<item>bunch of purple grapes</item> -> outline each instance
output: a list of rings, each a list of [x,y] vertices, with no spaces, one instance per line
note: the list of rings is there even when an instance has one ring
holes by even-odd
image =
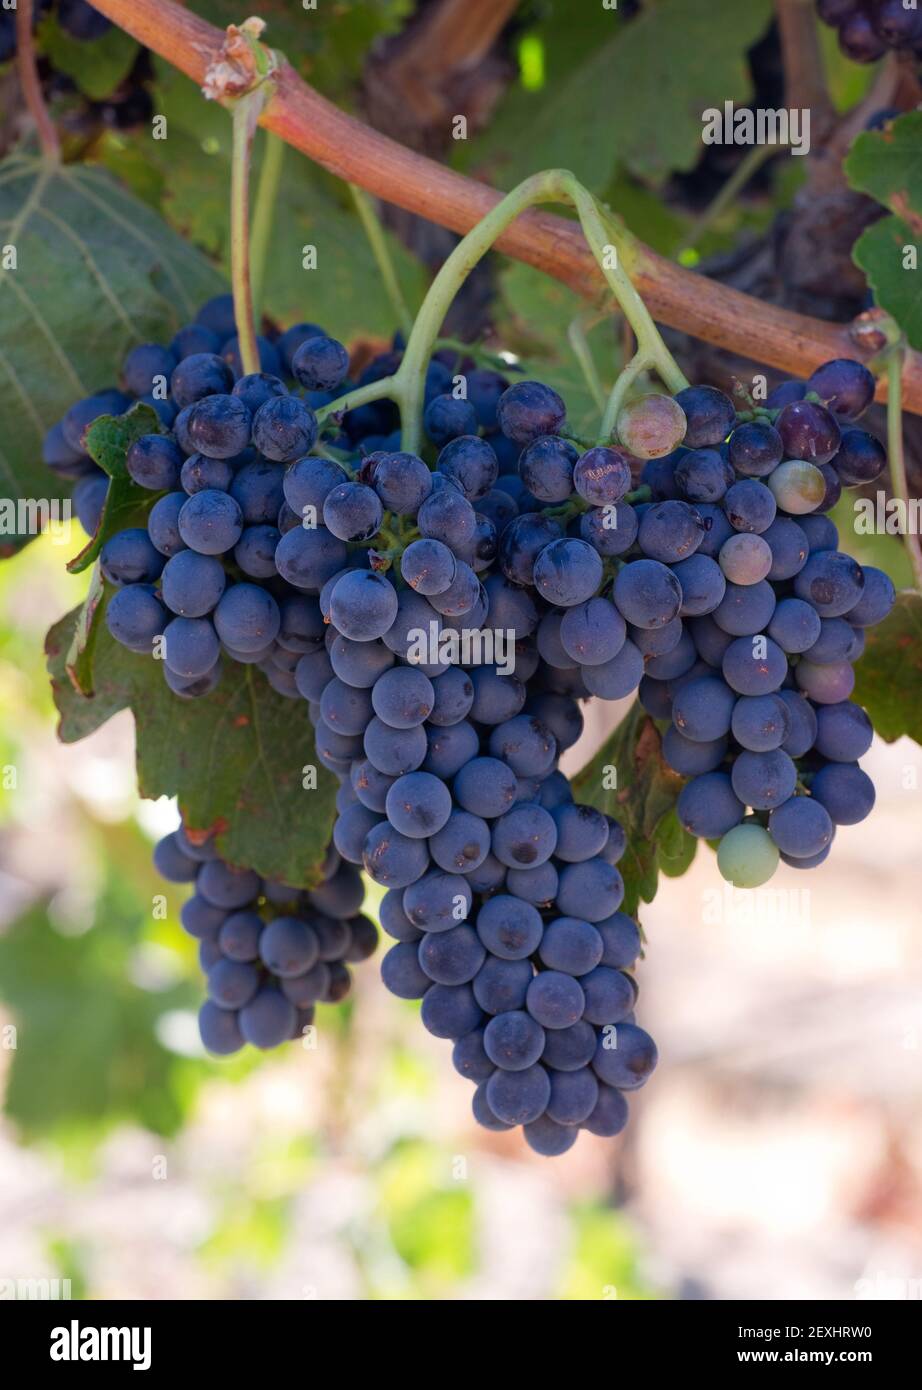
[[[566,537],[566,516],[549,516],[527,485],[528,469],[512,473],[527,439],[529,469],[544,453],[552,470],[579,458],[573,446],[552,433],[564,424],[564,405],[550,388],[472,369],[465,400],[453,397],[447,364],[430,364],[424,426],[437,451],[436,468],[396,448],[394,406],[385,401],[344,414],[317,455],[315,406],[344,388],[348,359],[342,347],[308,324],[261,346],[263,373],[241,377],[232,350],[193,353],[230,303],[210,303],[169,348],[137,348],[125,364],[123,383],[158,406],[170,432],[143,437],[130,448],[126,465],[136,482],[159,493],[146,526],[113,535],[102,548],[102,572],[116,588],[105,617],[114,637],[145,654],[162,637],[168,684],[184,697],[207,693],[219,679],[221,655],[259,665],[277,691],[309,702],[320,761],[341,779],[335,849],[388,889],[382,918],[400,937],[383,970],[392,989],[421,998],[427,1027],[455,1041],[459,1069],[480,1081],[474,1108],[480,1121],[501,1128],[520,1123],[539,1152],[564,1152],[581,1126],[612,1135],[626,1122],[624,1092],[643,1083],[656,1061],[652,1040],[633,1023],[634,983],[627,973],[641,949],[638,927],[619,912],[624,887],[614,863],[625,848],[622,830],[590,807],[576,807],[556,760],[583,727],[576,696],[630,694],[643,672],[639,656],[620,677],[612,660],[629,630],[607,599],[589,601],[612,554],[629,546],[637,528],[625,496],[631,477],[621,454],[595,457],[575,475],[596,544]],[[107,392],[73,408],[60,427],[66,444],[79,445],[92,418],[130,403]],[[440,645],[466,631],[493,639],[469,660],[441,659]],[[370,364],[359,383],[394,369],[400,348]],[[152,391],[158,377],[170,385],[165,403]]]
[[[345,565],[369,564],[367,551],[348,553],[346,543],[321,525],[308,532],[297,461],[305,459],[319,436],[314,407],[327,403],[344,383],[349,357],[315,325],[300,323],[277,337],[258,339],[261,372],[242,375],[231,296],[220,296],[205,305],[194,323],[181,328],[169,345],[141,344],[125,358],[120,387],[106,389],[76,403],[46,435],[43,458],[57,474],[76,480],[73,497],[76,514],[90,535],[98,527],[108,493],[108,479],[85,453],[86,431],[98,417],[123,414],[138,402],[155,409],[162,430],[137,439],[127,453],[127,469],[134,482],[155,496],[144,524],[111,535],[101,550],[101,572],[118,590],[108,607],[107,622],[114,637],[132,650],[149,654],[159,638],[164,678],[176,694],[195,698],[214,689],[220,677],[222,653],[241,663],[259,665],[278,693],[298,699],[293,667],[323,637],[324,625],[316,600],[318,585]],[[363,449],[395,443],[393,403],[383,402],[346,413],[324,440],[344,458],[334,476],[351,478],[361,461],[349,462],[361,439]],[[428,374],[428,396],[437,398],[451,378],[446,366],[434,360]],[[389,370],[398,353],[375,360],[358,378],[360,386]]]
[[[922,12],[917,7],[904,4],[902,0],[817,0],[817,11],[822,21],[837,30],[840,47],[847,57],[858,63],[872,63],[883,57],[888,50],[909,51],[922,58]]]
[[[229,297],[218,298],[166,348],[145,344],[128,355],[122,385],[157,408],[164,428],[133,443],[126,464],[136,483],[156,494],[146,525],[110,536],[101,550],[101,569],[115,589],[105,613],[111,635],[137,653],[159,652],[169,687],[187,699],[209,693],[220,678],[222,658],[257,665],[280,695],[307,701],[319,761],[339,778],[335,852],[387,890],[380,919],[397,944],[384,956],[384,982],[399,996],[421,999],[424,1025],[454,1043],[456,1067],[477,1082],[475,1116],[490,1128],[521,1126],[538,1153],[563,1153],[581,1128],[614,1135],[626,1120],[624,1093],[642,1084],[657,1061],[654,1043],[633,1019],[639,928],[622,913],[621,826],[574,799],[557,762],[582,731],[579,699],[639,696],[664,729],[664,757],[688,781],[678,811],[690,833],[719,840],[720,871],[742,887],[765,882],[780,858],[806,868],[825,857],[835,827],[866,816],[874,794],[857,761],[871,740],[868,716],[849,700],[864,627],[883,618],[895,599],[888,579],[836,550],[836,530],[825,514],[846,487],[872,482],[887,464],[882,445],[855,424],[874,396],[874,379],[861,364],[838,359],[743,411],[711,386],[632,399],[620,411],[616,438],[586,446],[568,434],[564,401],[548,386],[436,356],[427,371],[424,453],[402,451],[395,403],[385,399],[318,419],[314,411],[348,389],[346,348],[309,323],[259,343],[262,371],[242,376]],[[131,404],[111,391],[74,406],[49,441],[48,455],[78,455],[91,419]],[[359,375],[359,386],[392,374],[402,356],[399,340]]]
[[[838,360],[825,364],[806,382],[785,382],[741,422],[728,397],[710,387],[690,388],[678,397],[686,418],[685,446],[644,466],[654,500],[641,508],[639,540],[645,559],[622,572],[615,584],[628,585],[650,619],[659,649],[646,663],[640,699],[653,718],[670,722],[662,742],[666,762],[689,781],[679,796],[678,817],[691,834],[720,841],[717,860],[724,876],[740,887],[756,887],[772,875],[780,859],[796,868],[812,868],[827,857],[837,825],[857,824],[869,814],[874,802],[873,784],[857,763],[870,747],[873,731],[866,711],[850,700],[866,629],[886,618],[896,598],[889,576],[837,550],[838,529],[825,514],[846,487],[874,482],[886,465],[886,454],[878,439],[855,425],[874,397],[874,378],[857,362]]]
[[[396,941],[381,963],[385,985],[401,998],[422,1000],[421,1019],[431,1034],[452,1041],[454,1066],[475,1084],[475,1119],[489,1130],[522,1126],[527,1143],[542,1156],[570,1149],[581,1127],[607,1137],[619,1132],[627,1120],[625,1093],[642,1085],[657,1062],[653,1039],[633,1021],[636,986],[628,971],[640,953],[640,929],[620,909],[625,890],[617,865],[626,845],[622,827],[592,807],[575,805],[558,756],[579,737],[583,721],[574,695],[590,693],[580,674],[618,648],[607,626],[608,613],[627,632],[610,601],[589,600],[602,581],[601,553],[543,510],[521,462],[518,475],[500,476],[498,454],[536,442],[555,468],[578,456],[572,445],[551,432],[564,424],[563,402],[541,383],[496,381],[489,411],[443,393],[432,398],[424,416],[428,437],[438,449],[434,471],[413,453],[374,450],[350,479],[328,458],[305,457],[290,468],[285,495],[304,515],[321,516],[327,534],[361,547],[355,567],[336,570],[323,581],[318,598],[327,636],[295,666],[295,684],[309,703],[319,759],[341,779],[333,844],[384,889],[380,924]],[[631,478],[619,456],[614,481],[603,458],[579,476],[593,495],[625,497]],[[641,678],[642,662],[633,674],[597,694],[628,694]],[[574,653],[562,656],[560,625],[576,609],[580,622],[566,632]],[[317,530],[296,533],[304,554],[314,552]],[[493,640],[476,651],[462,644],[473,635]],[[495,659],[501,637],[509,660]]]
[[[317,1003],[338,1003],[348,994],[351,982],[349,967],[372,956],[379,940],[376,925],[360,912],[364,893],[359,872],[342,861],[332,845],[325,858],[320,885],[305,892],[284,883],[263,880],[251,869],[234,867],[220,859],[211,839],[196,844],[181,826],[158,843],[154,852],[154,867],[171,884],[194,884],[194,894],[181,906],[181,925],[198,942],[200,963],[206,978],[208,995],[199,1012],[199,1029],[205,1048],[218,1055],[231,1055],[247,1043],[266,1050],[298,1037],[313,1023]]]

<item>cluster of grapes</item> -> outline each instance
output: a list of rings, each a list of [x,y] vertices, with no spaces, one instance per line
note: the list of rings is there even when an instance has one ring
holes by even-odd
[[[136,484],[158,495],[143,527],[128,528],[109,538],[101,553],[102,574],[119,589],[107,611],[109,630],[130,649],[150,653],[154,636],[163,635],[163,674],[174,693],[197,697],[215,688],[221,672],[221,651],[240,662],[258,664],[278,692],[297,699],[293,667],[324,635],[315,596],[318,586],[343,565],[368,563],[367,550],[347,555],[347,544],[321,525],[308,530],[299,468],[282,466],[303,459],[318,437],[314,408],[331,400],[349,365],[346,351],[312,324],[298,324],[273,340],[258,339],[261,372],[242,376],[231,296],[219,296],[204,306],[195,322],[180,329],[168,347],[145,343],[130,352],[123,366],[121,387],[106,389],[76,403],[46,435],[43,458],[57,474],[76,479],[73,507],[87,532],[96,530],[107,497],[108,480],[83,451],[87,428],[101,415],[121,415],[139,401],[156,409],[165,432],[138,438],[127,454],[127,468]],[[347,460],[361,438],[364,448],[395,444],[391,403],[384,402],[348,412],[328,441],[344,458],[343,466],[329,465],[342,480],[352,475]],[[440,397],[451,378],[447,366],[435,360],[429,369],[429,396]],[[392,368],[388,353],[359,376],[359,386]]]
[[[389,890],[382,916],[400,939],[385,961],[385,979],[402,994],[426,995],[423,1018],[434,1033],[456,1039],[461,1070],[482,1080],[475,1105],[479,1120],[501,1127],[523,1122],[531,1144],[547,1154],[570,1147],[579,1125],[615,1134],[627,1118],[623,1091],[641,1085],[656,1061],[652,1040],[633,1023],[634,985],[624,970],[639,954],[639,928],[619,912],[624,886],[614,864],[624,849],[623,831],[595,810],[576,807],[556,761],[583,726],[575,696],[592,693],[580,674],[609,663],[618,643],[596,632],[610,603],[592,599],[608,557],[544,512],[527,485],[544,441],[549,460],[557,442],[575,465],[574,447],[550,433],[564,424],[563,402],[539,383],[510,384],[495,371],[468,372],[468,398],[454,399],[447,364],[433,360],[427,385],[426,431],[440,450],[434,473],[419,457],[395,451],[393,406],[387,401],[346,413],[321,455],[308,453],[318,434],[312,408],[342,386],[349,359],[341,346],[308,324],[261,346],[263,373],[239,377],[235,343],[217,353],[199,350],[230,302],[210,302],[168,348],[136,348],[124,365],[123,384],[158,407],[171,432],[141,437],[129,450],[126,465],[136,482],[159,493],[146,525],[116,534],[102,547],[102,571],[117,588],[105,615],[115,638],[143,653],[162,635],[166,679],[180,695],[204,694],[218,679],[220,649],[234,660],[258,662],[277,691],[308,700],[320,760],[341,779],[335,849]],[[457,619],[470,631],[506,638],[514,674],[493,660],[460,664],[431,652],[413,656],[414,633],[441,647]],[[625,496],[631,479],[621,456],[598,451],[576,475],[590,521],[602,522],[599,504]],[[92,419],[130,406],[130,398],[109,391],[73,406],[50,442],[77,450]],[[591,685],[595,694],[630,694],[643,672],[640,660],[628,677]],[[525,472],[499,476],[500,458],[513,468],[526,438],[536,441]],[[400,348],[369,365],[364,380],[394,369]],[[558,630],[569,612],[565,635],[574,655],[563,657]],[[170,384],[165,402],[151,392],[157,378]],[[611,552],[618,546],[600,523],[598,540]],[[290,390],[273,366],[305,388]],[[629,506],[620,513],[627,540]]]
[[[616,866],[626,846],[622,827],[591,807],[576,805],[556,762],[582,731],[577,701],[535,683],[540,658],[533,652],[529,682],[488,665],[465,667],[436,659],[414,659],[411,633],[443,629],[440,607],[486,606],[476,574],[463,591],[457,581],[465,564],[446,543],[420,538],[403,551],[403,576],[423,577],[428,598],[412,587],[396,589],[387,574],[358,569],[336,578],[325,601],[332,641],[300,662],[295,674],[316,728],[318,757],[341,778],[333,842],[340,854],[388,890],[381,904],[380,924],[397,941],[381,962],[383,982],[398,997],[422,1000],[422,1021],[431,1034],[454,1042],[454,1066],[477,1085],[473,1106],[478,1123],[493,1130],[523,1125],[526,1141],[541,1155],[558,1155],[572,1146],[580,1127],[608,1136],[618,1133],[628,1118],[624,1092],[641,1086],[656,1064],[655,1044],[633,1020],[636,987],[626,971],[640,954],[640,930],[620,909],[625,887]],[[429,496],[464,497],[441,489]]]
[[[217,1055],[230,1055],[248,1043],[265,1050],[300,1036],[313,1021],[317,1002],[340,1003],[352,984],[348,966],[366,960],[376,950],[378,935],[374,922],[360,913],[364,892],[359,873],[330,847],[322,869],[322,883],[305,893],[284,883],[265,881],[250,869],[235,868],[221,860],[211,840],[196,844],[181,826],[158,843],[153,854],[156,870],[170,883],[195,885],[194,892],[181,909],[182,926],[199,944],[199,960],[206,977],[208,996],[198,1015],[203,1045]]]
[[[694,834],[719,840],[719,868],[740,887],[764,883],[780,859],[808,868],[825,857],[836,824],[855,823],[870,811],[874,790],[856,763],[871,741],[868,716],[849,700],[864,627],[883,618],[895,599],[888,578],[836,551],[836,529],[825,515],[845,487],[872,482],[887,464],[881,443],[855,425],[874,394],[873,376],[859,363],[837,359],[740,413],[726,394],[708,386],[629,400],[618,417],[616,440],[581,449],[567,433],[565,403],[549,386],[475,368],[453,378],[457,357],[437,355],[429,365],[425,395],[426,458],[401,450],[396,405],[386,399],[316,418],[347,386],[348,352],[313,324],[259,342],[261,372],[242,376],[230,297],[218,297],[166,347],[136,347],[123,365],[123,387],[75,404],[45,444],[52,465],[82,471],[84,433],[93,419],[146,399],[159,413],[164,431],[137,439],[126,456],[130,476],[157,495],[146,524],[107,539],[100,566],[116,589],[105,614],[112,636],[136,652],[160,651],[169,687],[186,698],[208,693],[219,679],[221,657],[258,665],[278,693],[307,701],[319,760],[339,778],[335,853],[385,888],[381,925],[397,940],[382,968],[389,989],[421,1000],[425,1026],[454,1043],[456,1067],[478,1083],[474,1114],[489,1127],[520,1125],[538,1153],[565,1152],[581,1127],[616,1134],[626,1119],[623,1092],[643,1083],[657,1059],[653,1042],[633,1020],[639,929],[620,912],[622,828],[590,807],[577,806],[557,762],[582,729],[578,699],[639,694],[646,710],[665,722],[664,757],[688,782],[679,799],[680,820]],[[399,339],[357,378],[360,386],[392,374],[402,357]],[[80,487],[104,490],[91,472]]]
[[[409,452],[372,451],[352,479],[327,458],[304,457],[289,470],[285,496],[305,514],[321,514],[327,535],[364,546],[370,565],[335,570],[320,587],[319,606],[328,634],[295,667],[295,684],[308,702],[320,760],[341,779],[333,844],[386,890],[380,924],[396,941],[381,963],[385,985],[399,997],[422,1000],[422,1021],[431,1034],[453,1041],[456,1070],[477,1084],[473,1105],[475,1119],[489,1130],[522,1126],[527,1143],[540,1155],[559,1155],[572,1146],[581,1127],[608,1137],[621,1131],[628,1117],[624,1092],[641,1086],[657,1062],[653,1039],[633,1021],[636,987],[628,969],[640,953],[639,927],[619,910],[625,888],[616,866],[626,846],[622,827],[591,807],[576,805],[557,760],[581,732],[582,720],[573,692],[589,694],[580,674],[584,645],[601,661],[612,645],[591,612],[590,596],[602,581],[603,557],[582,538],[566,539],[559,520],[517,505],[540,507],[526,468],[506,482],[496,452],[534,438],[551,457],[576,451],[549,431],[563,426],[564,404],[547,386],[497,380],[491,407],[436,394],[425,411],[426,433],[440,447],[434,472]],[[626,494],[631,478],[597,458],[580,476],[590,490]],[[507,637],[512,669],[463,647],[464,633]],[[578,653],[559,661],[561,620],[578,606],[583,619],[570,636]],[[315,531],[295,532],[304,555],[316,547]]]
[[[871,63],[881,59],[889,49],[913,52],[922,58],[922,12],[914,5],[904,4],[904,0],[817,0],[817,11],[822,21],[837,30],[840,47],[847,57],[858,63]]]
[[[681,792],[677,810],[682,824],[694,835],[719,840],[718,863],[724,876],[741,888],[766,882],[780,862],[807,869],[826,859],[837,825],[861,822],[874,805],[873,784],[857,763],[870,746],[873,728],[865,711],[849,699],[855,683],[852,664],[862,654],[865,629],[887,617],[896,597],[889,577],[837,550],[837,528],[826,515],[843,488],[874,481],[887,464],[879,440],[854,425],[873,399],[874,380],[865,367],[850,360],[826,363],[806,382],[786,381],[741,423],[728,397],[708,386],[681,392],[687,446],[647,463],[643,473],[655,500],[642,507],[638,541],[645,558],[620,573],[615,586],[630,584],[657,649],[647,659],[639,697],[653,718],[671,721],[663,739],[663,754],[673,770],[691,779]]]
[[[80,41],[90,41],[101,37],[111,26],[111,21],[85,0],[58,0],[57,17],[61,28],[72,37]],[[14,58],[17,51],[16,22],[16,9],[3,6],[0,10],[0,64]],[[34,24],[38,22],[39,16],[50,7],[50,0],[42,0],[34,6]]]

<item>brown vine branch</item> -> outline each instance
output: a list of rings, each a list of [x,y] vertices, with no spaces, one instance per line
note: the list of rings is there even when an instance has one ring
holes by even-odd
[[[61,154],[57,131],[47,109],[37,71],[35,47],[32,33],[33,13],[33,0],[18,0],[15,19],[17,50],[17,73],[24,101],[35,124],[41,148],[46,158],[57,160]]]
[[[464,234],[501,199],[497,191],[407,149],[335,107],[306,84],[286,62],[278,71],[276,94],[264,110],[260,123],[339,178],[359,185],[383,199]],[[794,375],[805,376],[829,358],[857,355],[846,325],[834,325],[777,307],[681,268],[636,241],[628,271],[655,319],[712,344]],[[219,55],[224,33],[171,0],[93,0],[102,13],[200,84],[210,63]],[[542,211],[523,215],[496,243],[498,249],[553,276],[587,298],[597,300],[605,293],[598,268],[576,224]],[[922,415],[922,353],[908,353],[903,378],[904,406]],[[886,382],[878,383],[878,398],[886,399]]]

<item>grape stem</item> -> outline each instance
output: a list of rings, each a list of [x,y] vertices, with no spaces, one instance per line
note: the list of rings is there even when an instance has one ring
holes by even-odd
[[[250,237],[250,278],[254,321],[260,322],[266,267],[282,166],[284,161],[285,143],[277,136],[267,130]]]
[[[240,357],[244,374],[258,373],[260,367],[254,320],[250,249],[249,183],[253,139],[259,117],[268,95],[268,85],[262,84],[235,101],[232,111],[233,140],[232,145],[230,230],[231,234],[231,279]]]
[[[60,161],[60,145],[56,129],[46,106],[37,70],[36,56],[32,30],[33,16],[33,0],[18,0],[15,19],[17,50],[17,73],[24,100],[35,125],[40,145],[45,158],[56,163]]]
[[[508,369],[509,363],[498,353],[474,343],[467,343],[459,339],[439,336],[434,345],[435,350],[447,349],[456,353],[461,357],[469,357],[479,366],[498,371],[501,373]]]
[[[570,322],[567,332],[568,340],[594,402],[600,414],[604,412],[606,399],[605,392],[588,343],[588,328],[592,325],[587,320],[587,314],[585,310]],[[596,316],[589,310],[590,319],[594,320]]]
[[[602,207],[571,173],[564,171],[563,176],[566,199],[576,209],[583,232],[602,272],[636,338],[638,354],[646,354],[672,394],[685,389],[689,384],[665,343],[652,317],[624,267],[624,263],[634,252],[634,239],[608,209]]]
[[[903,535],[904,542],[910,563],[916,590],[922,593],[922,551],[917,537],[913,535],[908,520],[910,514],[908,485],[905,461],[902,422],[902,379],[904,348],[900,345],[892,349],[887,364],[888,395],[887,400],[888,452],[893,494],[902,502],[907,522]]]
[[[398,398],[401,414],[403,448],[418,453],[421,442],[421,422],[427,368],[436,339],[453,300],[469,274],[492,246],[497,238],[521,212],[540,202],[553,200],[558,191],[558,171],[550,170],[531,176],[506,195],[457,245],[443,264],[432,283],[411,331],[404,356],[395,378],[399,388]]]
[[[452,302],[468,274],[487,252],[501,233],[522,211],[540,201],[551,200],[557,188],[557,171],[548,171],[527,179],[498,203],[456,246],[435,276],[412,327],[400,366],[393,375],[352,392],[317,411],[320,422],[330,415],[386,396],[395,400],[400,408],[403,450],[418,453],[422,442],[422,414],[427,369],[438,334]]]
[[[401,415],[402,448],[418,454],[422,443],[422,419],[427,369],[438,335],[453,300],[469,274],[507,228],[524,211],[542,202],[560,202],[574,206],[587,241],[607,282],[638,340],[638,355],[657,370],[670,391],[682,390],[688,383],[669,352],[653,320],[622,264],[624,251],[629,252],[629,237],[622,227],[607,222],[597,202],[569,171],[553,169],[534,174],[511,191],[459,242],[435,276],[412,327],[400,366],[392,376],[374,384],[378,392],[359,401],[360,392],[326,406],[317,416],[322,420],[333,411],[351,408],[356,404],[388,395],[397,402]]]
[[[651,360],[644,352],[639,350],[620,373],[610,394],[604,409],[601,426],[601,433],[605,441],[614,440],[617,420],[628,394],[640,375],[654,366]]]
[[[396,320],[405,335],[409,335],[412,325],[412,316],[400,286],[381,222],[367,193],[357,185],[350,183],[349,187],[355,207],[361,222],[386,293]]]
[[[397,378],[396,374],[369,383],[351,391],[315,411],[318,422],[322,424],[331,417],[346,413],[362,405],[395,395]]]
[[[636,505],[652,501],[652,489],[647,484],[642,484],[627,494],[624,501],[632,505]]]

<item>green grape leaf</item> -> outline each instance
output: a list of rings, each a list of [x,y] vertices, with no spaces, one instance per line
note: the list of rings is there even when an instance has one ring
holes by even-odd
[[[594,22],[595,42],[555,80],[554,43],[545,44],[550,80],[528,91],[523,84],[510,92],[487,131],[462,156],[467,165],[487,166],[492,178],[509,188],[539,167],[567,167],[596,193],[605,189],[618,162],[643,179],[661,182],[673,171],[692,169],[702,155],[702,112],[713,107],[722,112],[726,101],[744,102],[752,89],[745,52],[765,31],[771,20],[770,0],[713,0],[705,6],[698,0],[662,0],[626,24],[610,9]],[[573,16],[563,8],[569,25]]]
[[[868,227],[853,247],[853,258],[868,277],[878,303],[900,324],[912,348],[922,349],[922,295],[917,268],[922,251],[922,165],[918,159],[922,136],[922,112],[915,111],[902,116],[890,123],[885,130],[864,132],[855,140],[843,165],[851,187],[875,199],[893,214]],[[916,259],[908,265],[907,252]]]
[[[914,257],[914,265],[922,264],[922,229],[913,230],[901,217],[888,216],[866,228],[853,247],[852,256],[857,265],[864,271],[879,306],[892,316],[902,329],[910,346],[922,351],[922,290],[917,269],[907,269],[906,259],[907,253]]]
[[[130,479],[126,463],[127,452],[134,442],[145,435],[162,433],[159,417],[153,407],[139,402],[134,405],[122,417],[102,416],[96,419],[86,432],[85,441],[87,451],[97,465],[113,480]]]
[[[93,571],[88,592],[83,604],[79,610],[73,636],[64,661],[65,670],[78,694],[88,697],[93,696],[93,673],[96,642],[107,597],[106,585],[98,565]]]
[[[656,892],[661,846],[666,860],[680,861],[689,854],[673,811],[684,780],[671,771],[662,758],[660,733],[650,717],[637,702],[592,760],[573,779],[574,798],[579,802],[592,805],[621,823],[627,835],[627,849],[619,865],[625,884],[624,910],[635,915],[641,901],[651,902]]]
[[[882,516],[878,516],[878,497],[862,497],[847,489],[829,515],[839,530],[839,549],[853,556],[860,565],[877,567],[887,573],[897,589],[912,587],[913,581],[912,566],[902,538],[896,534],[887,534],[885,527],[894,524],[892,511],[885,510]],[[893,508],[893,499],[885,500],[888,507]]]
[[[139,522],[155,500],[154,495],[134,482],[127,470],[126,455],[131,444],[143,435],[160,432],[160,421],[153,407],[138,403],[122,417],[103,416],[93,422],[86,436],[87,452],[111,479],[100,521],[94,535],[80,553],[67,566],[70,573],[80,573],[94,563],[107,540],[117,532]]]
[[[167,688],[158,661],[130,652],[114,641],[102,621],[102,605],[98,603],[90,626],[95,626],[92,679],[83,676],[94,692],[91,698],[80,693],[67,669],[78,625],[88,625],[78,609],[65,616],[50,631],[45,642],[54,699],[60,716],[59,736],[64,743],[80,741],[122,709],[131,708],[135,717],[137,772],[142,797],[176,796],[189,830],[216,833],[218,849],[229,862],[252,867],[265,877],[307,887],[316,881],[333,826],[336,781],[318,762],[306,704],[277,695],[254,667],[226,661],[219,686],[208,696],[193,700],[179,698]],[[316,785],[309,789],[303,783],[306,769],[315,768]]]
[[[922,137],[922,112],[914,111],[897,118],[882,131],[866,131],[856,138],[844,162],[844,169],[851,187],[874,198],[913,227],[917,235],[922,233],[922,164],[918,158]]]
[[[698,840],[682,827],[678,820],[676,810],[672,809],[663,819],[659,828],[657,844],[659,870],[668,877],[682,877],[694,860],[698,846]]]
[[[99,38],[87,41],[79,40],[64,31],[52,16],[42,21],[38,33],[39,43],[42,51],[50,60],[54,69],[72,78],[79,91],[93,101],[101,101],[113,93],[129,74],[140,51],[139,44],[115,25]]]
[[[65,935],[53,928],[46,912],[34,907],[0,935],[0,995],[17,1033],[5,1098],[5,1110],[28,1138],[90,1130],[97,1139],[100,1124],[131,1123],[162,1134],[173,1134],[183,1125],[185,1107],[194,1095],[189,1063],[166,1049],[157,1039],[156,1022],[166,1010],[192,1006],[196,996],[183,984],[155,993],[142,988],[133,980],[132,958],[142,942],[144,912],[132,883],[115,869],[96,906],[95,921],[85,933]],[[118,864],[113,843],[111,864]]]
[[[392,307],[359,220],[343,190],[290,147],[285,149],[274,214],[271,248],[266,263],[261,309],[284,326],[303,319],[318,323],[345,342],[361,333],[390,337],[396,326]],[[210,255],[229,266],[228,192],[230,180],[231,125],[224,109],[205,101],[193,82],[164,63],[158,61],[157,110],[167,118],[168,140],[156,140],[146,128],[134,137],[161,178],[164,216]],[[420,263],[393,236],[385,235],[406,302],[418,305],[424,292],[426,276]],[[266,137],[259,132],[254,145],[252,185],[257,190]],[[316,249],[316,266],[306,248]]]
[[[195,248],[185,243],[153,211],[123,189],[106,171],[88,166],[54,166],[16,154],[0,164],[0,244],[15,248],[16,262],[0,270],[0,318],[4,326],[0,352],[0,490],[8,499],[56,499],[68,494],[70,486],[48,471],[42,461],[42,437],[76,400],[115,383],[126,352],[139,341],[168,341],[177,328],[194,315],[202,301],[225,287],[219,275]],[[35,528],[27,525],[10,543],[10,549],[30,539]]]
[[[922,706],[919,699],[919,691],[922,680],[922,595],[910,590],[899,594],[894,608],[887,618],[876,627],[867,629],[865,650],[856,667],[856,685],[853,699],[867,709],[877,733],[887,742],[893,742],[906,734],[922,745]]]

